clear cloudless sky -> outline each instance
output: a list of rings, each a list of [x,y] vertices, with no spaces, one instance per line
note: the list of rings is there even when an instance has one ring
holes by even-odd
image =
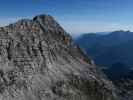
[[[133,31],[133,0],[0,0],[0,25],[3,26],[22,18],[31,18],[36,15],[41,14],[49,14],[55,17],[56,20],[63,26],[66,31],[74,35],[77,35],[81,33],[94,32],[112,31],[117,30],[123,29],[124,30],[129,30]]]

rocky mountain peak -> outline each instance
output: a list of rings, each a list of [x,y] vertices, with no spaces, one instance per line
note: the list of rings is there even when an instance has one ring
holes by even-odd
[[[81,50],[78,46],[74,45],[71,38],[64,30],[51,16],[47,15],[40,15],[33,18],[33,20],[21,20],[8,26],[0,28],[0,95],[3,100],[18,100],[89,100],[115,100],[116,96],[115,95],[115,89],[111,82],[105,79],[102,74],[98,71],[96,67],[93,63]]]
[[[55,20],[52,16],[48,15],[37,15],[39,16],[35,16],[33,19],[33,21],[36,21],[40,23],[44,26],[47,26],[47,29],[49,25],[49,28],[53,28],[51,27],[56,28],[54,27],[59,28],[60,26]]]
[[[71,45],[72,40],[68,33],[66,33],[64,29],[60,26],[52,16],[48,15],[39,15],[30,20],[28,19],[24,19],[20,20],[17,22],[6,27],[4,27],[4,30],[8,32],[9,33],[13,33],[18,35],[22,35],[22,34],[27,36],[30,35],[30,37],[33,36],[33,32],[34,34],[35,35],[39,35],[37,36],[43,35],[43,36],[39,38],[42,39],[40,38],[45,39],[43,38],[47,39],[49,41],[57,41],[61,43],[64,43],[66,45]]]

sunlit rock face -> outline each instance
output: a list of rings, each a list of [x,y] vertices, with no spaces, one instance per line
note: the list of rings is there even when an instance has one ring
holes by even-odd
[[[54,19],[54,18],[48,15],[40,15],[35,17],[31,20],[24,19],[17,22],[8,26],[0,28],[0,100],[118,100],[116,98],[115,89],[111,82],[106,80],[100,72],[96,68],[96,67],[91,59],[87,58],[85,54],[81,51],[79,47],[74,44],[71,38],[63,29]]]

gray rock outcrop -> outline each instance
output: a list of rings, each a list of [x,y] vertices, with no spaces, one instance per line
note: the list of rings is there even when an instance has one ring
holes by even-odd
[[[40,15],[35,17],[31,20],[24,19],[17,22],[8,26],[2,27],[0,29],[0,100],[116,100],[115,88],[110,81],[106,80],[103,76],[97,69],[95,65],[91,59],[87,58],[85,54],[80,50],[80,48],[73,43],[72,39],[56,21],[51,16],[47,15]]]

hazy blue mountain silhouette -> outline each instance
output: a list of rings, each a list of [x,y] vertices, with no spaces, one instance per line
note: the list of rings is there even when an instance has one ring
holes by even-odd
[[[133,56],[133,52],[132,54],[133,48],[133,44],[132,46],[133,40],[133,32],[127,31],[115,31],[105,35],[97,34],[85,34],[81,36],[76,39],[76,43],[80,45],[86,52],[88,54],[89,52],[89,56],[91,56],[97,64],[101,65],[110,66],[115,63],[120,62],[121,62],[125,63],[129,65],[133,65],[133,60],[132,62]]]

